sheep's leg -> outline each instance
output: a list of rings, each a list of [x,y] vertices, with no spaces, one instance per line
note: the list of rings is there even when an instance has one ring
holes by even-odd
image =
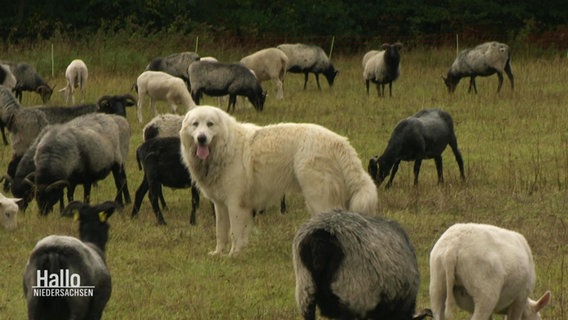
[[[468,93],[471,93],[472,89],[474,86],[474,81],[475,81],[473,76],[471,77],[470,78],[469,87],[468,89]]]
[[[124,196],[125,202],[126,203],[128,204],[131,203],[131,199],[130,194],[128,189],[126,173],[124,166],[125,165],[121,165],[121,169],[122,187],[122,191]]]
[[[305,75],[304,90],[306,90],[307,86],[308,77],[308,73],[306,72],[303,74]]]
[[[277,78],[275,79],[274,80],[275,84],[277,88],[277,92],[276,97],[278,99],[282,99],[284,98],[283,87],[283,83],[281,79]]]
[[[190,218],[190,224],[195,226],[196,222],[196,211],[199,206],[200,198],[199,191],[196,186],[192,184],[191,188],[192,198],[192,208]]]
[[[148,184],[146,175],[144,175],[143,179],[139,187],[136,192],[135,197],[135,199],[131,214],[131,217],[135,217],[138,213],[140,209],[141,205],[141,201],[142,202],[145,195],[148,191]]]
[[[454,155],[459,168],[460,174],[462,180],[465,180],[464,167],[463,159],[461,153],[458,148],[457,141],[457,140],[454,136],[450,143],[449,143]]]
[[[139,87],[138,97],[137,108],[137,116],[139,123],[142,123],[143,119],[142,112],[143,104],[144,106],[145,95],[142,89],[141,91]]]
[[[369,80],[365,80],[365,84],[367,96],[369,96],[369,92],[370,82]]]
[[[387,189],[391,187],[392,183],[397,171],[398,171],[398,166],[399,168],[400,161],[396,161],[398,162],[395,162],[391,171],[391,174],[389,180],[385,186]]]
[[[499,93],[502,87],[503,81],[503,76],[501,72],[497,72],[498,80],[498,84],[497,93]]]
[[[158,115],[156,104],[156,99],[152,98],[150,98],[150,107],[155,117],[156,116]]]
[[[444,182],[443,173],[443,164],[441,155],[437,155],[439,156],[434,157],[436,167],[438,176],[438,183],[440,184]]]
[[[511,89],[514,90],[514,79],[511,68],[509,61],[508,60],[505,66],[504,70],[508,77],[511,84]]]
[[[321,88],[319,80],[319,74],[317,73],[315,73],[316,82],[317,84],[318,90],[321,90]]]
[[[227,110],[228,113],[234,112],[235,110],[235,108],[237,97],[235,94],[230,94],[229,97],[229,102]]]
[[[418,158],[415,160],[414,167],[414,185],[415,187],[418,183],[418,178],[421,166],[422,160],[423,159]]]
[[[283,196],[281,200],[280,207],[280,211],[281,213],[285,213],[287,210],[285,198],[285,196]]]
[[[231,243],[232,241],[231,248],[229,254],[231,256],[236,256],[247,245],[249,240],[249,236],[253,226],[253,218],[252,211],[246,209],[238,206],[234,206],[229,209],[229,219],[230,227]]]
[[[388,86],[389,84],[389,96],[392,97],[392,82],[389,82]]]
[[[216,224],[216,249],[208,254],[213,255],[219,255],[223,253],[227,247],[229,242],[230,221],[229,220],[229,212],[228,208],[224,204],[218,203],[214,203],[215,214]]]
[[[159,225],[166,225],[166,222],[163,216],[159,206],[158,200],[159,196],[162,192],[162,188],[160,184],[154,181],[155,182],[149,182],[150,188],[149,195],[151,204]]]
[[[84,199],[84,203],[90,203],[91,183],[85,183],[83,189],[84,187],[84,195],[83,193]]]

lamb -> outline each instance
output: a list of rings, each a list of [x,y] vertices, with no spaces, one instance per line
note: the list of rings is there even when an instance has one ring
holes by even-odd
[[[245,66],[239,63],[233,63],[229,64],[209,61],[200,61],[192,63],[189,67],[189,71],[190,83],[192,84],[191,91],[192,96],[196,104],[199,104],[201,98],[203,93],[213,96],[218,96],[229,95],[228,112],[235,109],[236,99],[237,95],[246,96],[257,111],[262,111],[266,97],[266,93],[262,88],[254,72]]]
[[[147,66],[145,71],[161,71],[182,79],[186,85],[188,91],[190,87],[189,81],[188,68],[190,64],[196,61],[200,61],[200,57],[197,53],[191,52],[182,52],[180,53],[174,53],[169,55],[165,57],[158,57],[153,59]]]
[[[181,160],[180,145],[180,137],[160,137],[149,139],[137,148],[136,156],[140,169],[144,168],[144,177],[136,193],[135,200],[132,211],[132,218],[138,214],[142,200],[149,190],[149,198],[159,224],[164,225],[166,224],[158,203],[159,196],[163,200],[162,185],[167,187],[176,188],[191,188],[192,198],[192,208],[190,218],[190,225],[196,225],[196,210],[199,206],[199,191],[192,181],[187,169]],[[167,208],[166,203],[162,200],[162,207]]]
[[[452,313],[456,306],[473,314],[471,320],[483,320],[490,319],[493,313],[505,314],[508,320],[535,320],[540,319],[539,311],[547,305],[551,296],[550,291],[545,292],[543,296],[535,302],[528,297],[535,285],[536,277],[531,250],[524,236],[517,232],[486,224],[466,223],[458,223],[447,229],[435,244],[430,254],[430,284],[429,289],[432,311],[435,320],[439,319],[452,318]]]
[[[69,103],[70,97],[73,104],[75,104],[74,90],[77,88],[81,91],[82,98],[81,102],[85,100],[85,90],[87,82],[88,76],[88,70],[87,66],[83,60],[79,59],[74,59],[68,66],[65,73],[65,77],[67,82],[67,86],[60,90],[60,92],[64,92],[65,96],[65,102]]]
[[[111,295],[112,289],[111,276],[107,266],[105,255],[109,229],[108,220],[117,206],[113,201],[108,201],[92,206],[78,202],[70,203],[63,212],[63,216],[73,216],[79,219],[79,239],[70,236],[56,235],[50,235],[38,241],[32,252],[24,270],[23,281],[24,294],[27,301],[28,319],[101,319],[105,307]],[[47,279],[40,279],[41,276],[57,275],[68,270],[70,275],[77,275],[81,286],[93,286],[92,296],[72,296],[59,298],[36,296],[37,287],[47,286]]]
[[[17,228],[17,215],[19,208],[17,203],[22,199],[18,198],[9,198],[0,193],[0,224],[4,229],[9,231],[13,230]]]
[[[0,64],[0,85],[4,86],[12,90],[14,89],[17,83],[17,80],[14,75],[11,71],[9,65],[4,64]]]
[[[439,183],[443,183],[443,168],[441,155],[449,143],[458,164],[461,178],[465,180],[462,155],[459,151],[452,118],[447,112],[439,109],[426,109],[418,112],[412,116],[400,121],[395,128],[384,152],[380,157],[375,156],[369,160],[368,171],[378,187],[390,173],[390,178],[385,188],[390,188],[401,161],[414,161],[414,185],[417,185],[420,168],[423,159],[435,159]]]
[[[54,125],[46,132],[38,143],[34,159],[35,171],[36,198],[41,215],[45,215],[51,211],[55,203],[61,199],[64,187],[68,187],[68,198],[71,202],[75,186],[81,183],[84,187],[84,202],[89,203],[90,189],[92,184],[106,177],[112,171],[117,192],[115,200],[118,204],[123,205],[123,196],[127,204],[131,201],[128,189],[124,165],[128,155],[130,132],[129,122],[122,116],[96,113],[82,116],[63,124]]]
[[[272,80],[275,84],[277,88],[276,99],[284,99],[283,87],[283,83],[287,68],[288,62],[288,58],[284,52],[276,48],[267,48],[256,52],[241,59],[240,62],[248,68],[254,71],[255,74],[260,82],[268,80]]]
[[[54,87],[50,87],[47,83],[32,66],[26,63],[17,63],[9,61],[2,61],[1,63],[9,66],[11,71],[17,80],[17,83],[13,90],[14,90],[16,98],[21,102],[22,100],[22,91],[30,91],[38,93],[41,97],[43,103],[47,103],[51,97]]]
[[[319,74],[322,73],[326,78],[330,87],[332,87],[335,79],[339,71],[335,69],[323,49],[317,46],[295,43],[297,44],[282,44],[277,46],[277,48],[283,51],[289,59],[287,71],[293,73],[302,73],[305,75],[304,90],[306,89],[309,73],[314,73],[316,80],[318,89],[321,90],[319,79]]]
[[[402,47],[402,43],[398,43],[390,44],[386,43],[381,46],[382,51],[371,50],[363,57],[363,68],[364,66],[363,76],[365,80],[367,96],[369,93],[369,85],[371,81],[376,84],[377,92],[379,97],[384,96],[385,85],[389,84],[389,94],[392,98],[392,82],[398,79],[400,72],[400,54],[399,52]]]
[[[329,212],[317,214],[298,229],[293,241],[293,260],[296,282],[295,297],[302,316],[306,319],[316,319],[316,306],[318,306],[322,316],[340,319],[413,319],[419,285],[419,273],[415,251],[407,234],[397,222],[380,217],[372,217],[353,212],[336,209]]]
[[[477,95],[477,89],[475,79],[478,76],[489,76],[496,73],[498,77],[498,85],[497,92],[500,92],[503,82],[503,71],[507,75],[511,84],[511,89],[514,90],[514,78],[511,70],[510,61],[510,49],[508,45],[497,42],[487,42],[477,46],[472,49],[466,49],[460,52],[449,69],[446,77],[442,77],[450,93],[454,92],[461,78],[466,77],[470,77],[470,82],[468,92],[473,88]]]
[[[137,116],[140,123],[143,121],[142,110],[145,100],[146,94],[150,99],[150,106],[154,113],[154,116],[158,114],[156,107],[156,101],[167,101],[175,114],[178,104],[185,106],[188,110],[196,106],[196,105],[192,98],[190,93],[184,83],[181,79],[160,71],[145,71],[137,79],[138,100],[137,109]]]

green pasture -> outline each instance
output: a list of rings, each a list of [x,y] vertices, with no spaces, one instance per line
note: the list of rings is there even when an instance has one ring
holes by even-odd
[[[238,120],[262,124],[281,122],[314,122],[349,138],[366,169],[369,157],[383,152],[392,130],[398,121],[424,108],[440,107],[453,115],[459,146],[464,157],[467,181],[462,182],[452,153],[448,149],[444,154],[445,185],[438,185],[434,161],[423,161],[418,187],[413,186],[412,163],[402,163],[391,189],[378,188],[379,214],[400,222],[408,232],[416,248],[421,275],[421,285],[417,305],[421,309],[429,306],[428,288],[429,280],[428,253],[438,237],[451,225],[458,222],[488,223],[522,232],[532,247],[538,276],[533,299],[551,289],[554,298],[542,314],[545,319],[565,319],[568,306],[568,62],[565,52],[543,54],[529,51],[511,53],[516,85],[513,93],[506,76],[501,94],[496,94],[497,77],[477,78],[478,95],[467,93],[468,80],[462,80],[454,95],[449,96],[441,78],[455,57],[455,48],[407,49],[402,50],[401,76],[393,85],[393,97],[378,98],[374,86],[367,97],[362,76],[361,58],[365,52],[346,55],[339,50],[333,54],[333,63],[340,71],[332,89],[321,76],[322,91],[317,90],[312,74],[306,91],[302,90],[304,75],[288,74],[284,85],[285,99],[275,101],[275,86],[268,81],[262,84],[269,93],[263,112],[258,113],[240,98],[234,115]],[[113,292],[104,314],[104,319],[301,319],[294,298],[295,283],[291,255],[292,240],[298,227],[308,219],[302,198],[296,194],[287,195],[288,212],[280,215],[277,204],[256,218],[250,244],[237,258],[208,256],[215,246],[215,226],[211,206],[203,197],[195,226],[189,226],[190,190],[164,189],[170,210],[163,213],[168,225],[159,227],[146,197],[138,218],[130,219],[131,204],[110,218],[110,239],[107,245],[107,262],[112,275]],[[3,47],[2,59],[31,62],[58,89],[64,86],[64,69],[73,58],[81,58],[89,65],[88,101],[96,101],[101,95],[126,93],[151,57],[187,50],[193,51],[193,42],[176,42],[161,46],[153,42],[113,47],[103,42],[88,45],[59,39],[54,49],[55,73],[51,77],[51,45],[46,43]],[[58,210],[45,217],[39,216],[35,202],[26,211],[19,214],[19,228],[12,232],[0,231],[0,319],[21,319],[27,316],[22,287],[22,273],[29,254],[37,241],[50,234],[77,235],[78,223],[59,216]],[[131,133],[130,153],[126,169],[132,199],[142,178],[135,159],[135,150],[141,142],[143,124],[139,124],[133,108],[128,110]],[[218,45],[210,50],[204,41],[198,54],[215,56],[223,61],[234,61],[260,48],[228,48]],[[92,192],[92,203],[113,199],[115,194],[112,178],[108,176]],[[5,172],[10,156],[10,147],[0,147],[0,170]],[[25,92],[23,105],[40,104],[38,95]],[[55,91],[51,104],[63,103],[63,96]],[[206,97],[203,103],[217,105],[217,98]],[[145,123],[153,117],[146,105],[144,112]],[[166,104],[160,103],[160,113],[171,112]],[[457,319],[469,319],[466,313],[458,312]],[[77,189],[76,198],[81,200],[82,188]]]

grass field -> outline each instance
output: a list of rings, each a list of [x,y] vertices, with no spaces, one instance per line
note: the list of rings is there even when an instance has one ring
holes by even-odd
[[[454,48],[402,51],[402,76],[393,84],[393,98],[378,98],[373,87],[369,98],[365,94],[360,60],[364,52],[356,55],[334,54],[334,63],[340,72],[332,89],[322,80],[322,90],[318,92],[312,75],[306,91],[301,90],[304,76],[291,74],[285,79],[285,100],[275,100],[275,86],[271,83],[262,84],[270,92],[263,113],[258,113],[240,100],[234,115],[238,120],[264,124],[279,122],[315,122],[348,137],[366,167],[370,157],[383,151],[392,130],[398,121],[424,108],[441,107],[452,114],[466,169],[467,182],[460,182],[457,165],[450,151],[444,153],[445,185],[438,186],[433,160],[423,162],[419,185],[413,186],[412,163],[403,163],[391,189],[378,188],[379,214],[399,221],[408,232],[416,248],[421,274],[421,285],[417,305],[419,309],[429,306],[428,290],[429,278],[428,253],[440,234],[457,221],[489,223],[522,232],[532,247],[538,276],[533,298],[537,298],[549,289],[553,295],[552,303],[541,313],[545,319],[564,319],[568,308],[568,135],[568,96],[567,83],[568,59],[563,55],[513,54],[512,65],[517,87],[513,93],[506,78],[501,94],[496,94],[497,77],[477,78],[479,95],[467,94],[467,80],[463,80],[454,95],[449,96],[441,79],[454,57]],[[288,213],[279,214],[277,205],[256,218],[250,244],[238,258],[212,257],[206,254],[215,247],[214,217],[206,199],[198,211],[198,226],[189,227],[190,191],[165,189],[165,197],[171,209],[164,213],[168,226],[158,226],[146,198],[138,219],[130,219],[131,204],[110,219],[110,240],[107,246],[107,260],[113,282],[113,292],[104,315],[105,319],[300,319],[294,297],[294,277],[291,259],[291,244],[296,230],[308,217],[300,195],[288,195]],[[0,231],[0,319],[21,319],[27,317],[22,287],[22,273],[30,252],[37,241],[48,234],[77,235],[77,223],[53,213],[46,217],[39,217],[35,203],[19,217],[19,228],[13,232]],[[67,52],[50,83],[63,87],[65,66],[72,58],[82,57],[89,67],[88,101],[94,101],[102,95],[128,92],[147,61],[146,52],[115,52],[115,62],[101,61],[98,50],[79,46]],[[136,121],[135,108],[128,112],[132,135],[127,170],[130,192],[133,197],[142,177],[133,155],[141,140],[142,125]],[[48,74],[46,52],[25,52],[11,47],[5,50],[4,59],[22,60],[19,56],[24,55],[32,61],[40,61],[44,73]],[[110,176],[92,191],[92,203],[114,198],[114,188]],[[223,51],[199,52],[231,62],[253,51]],[[4,172],[10,157],[9,146],[0,151],[0,166]],[[39,104],[39,97],[25,92],[24,105]],[[128,60],[138,66],[120,69],[115,63]],[[54,92],[52,103],[62,103],[63,97]],[[217,104],[217,98],[205,98],[205,104]],[[166,104],[159,104],[160,112],[170,112]],[[458,312],[457,319],[468,319],[467,313]],[[145,109],[144,120],[148,121],[153,116]],[[76,194],[79,199],[83,191],[80,187]]]

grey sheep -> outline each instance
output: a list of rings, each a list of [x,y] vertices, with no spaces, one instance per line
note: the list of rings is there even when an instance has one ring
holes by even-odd
[[[466,49],[460,52],[449,69],[446,77],[442,77],[450,93],[454,92],[461,78],[470,77],[470,82],[468,92],[471,92],[472,88],[476,94],[477,90],[475,79],[478,76],[489,76],[496,73],[498,77],[498,85],[497,92],[500,92],[503,82],[503,72],[507,75],[511,84],[511,89],[514,90],[514,79],[510,64],[510,59],[511,51],[508,45],[497,42],[487,42],[477,46],[472,49]]]
[[[281,44],[276,47],[283,51],[288,58],[288,72],[293,73],[302,73],[305,75],[304,90],[307,88],[308,73],[313,73],[315,76],[318,89],[321,89],[319,78],[320,73],[325,76],[330,87],[334,85],[334,80],[339,71],[335,69],[323,49],[317,46],[295,43],[297,44]]]
[[[376,83],[377,92],[379,97],[384,96],[384,91],[387,84],[389,85],[389,95],[392,96],[392,82],[398,79],[400,72],[400,49],[403,47],[401,43],[390,44],[386,43],[381,46],[381,51],[372,50],[365,55],[363,59],[363,65],[364,69],[363,74],[365,81],[367,95],[369,95],[369,88],[370,82]]]
[[[462,155],[459,151],[452,118],[447,112],[439,109],[427,109],[419,112],[399,122],[395,128],[382,155],[371,158],[369,162],[368,171],[378,187],[390,173],[390,178],[385,188],[391,186],[399,165],[401,161],[414,161],[414,184],[417,185],[420,168],[423,159],[435,159],[439,183],[443,182],[442,154],[446,147],[450,145],[459,167],[461,179],[465,179]]]
[[[145,71],[161,71],[169,74],[176,77],[183,79],[189,91],[190,87],[188,69],[189,65],[196,61],[200,61],[200,57],[197,53],[191,52],[182,52],[178,53],[174,53],[164,57],[159,57],[152,59],[150,63],[146,67]]]
[[[9,66],[11,71],[17,79],[17,83],[13,90],[14,90],[16,98],[21,102],[22,98],[22,91],[30,91],[38,93],[44,104],[48,102],[53,92],[54,88],[49,86],[45,80],[40,76],[34,67],[26,63],[17,63],[9,61],[2,61],[1,63]]]
[[[332,211],[317,214],[299,228],[294,238],[292,252],[296,283],[295,295],[297,304],[304,319],[316,319],[316,305],[323,316],[330,318],[345,319],[412,319],[415,311],[416,299],[419,287],[419,272],[414,248],[407,234],[397,222],[380,217],[372,217],[353,212],[337,209]]]
[[[115,200],[118,204],[123,205],[123,195],[126,203],[130,203],[131,199],[128,191],[125,169],[125,164],[128,154],[130,135],[130,127],[128,122],[123,116],[96,113],[82,116],[63,124],[54,125],[46,132],[38,143],[34,159],[35,169],[34,175],[36,191],[36,198],[41,214],[45,215],[51,211],[54,204],[62,198],[64,188],[68,187],[68,197],[73,195],[75,186],[79,184],[83,184],[85,191],[84,202],[88,203],[91,185],[112,173],[117,191]]]
[[[227,112],[234,111],[236,102],[236,96],[246,96],[257,111],[262,111],[266,97],[266,93],[262,88],[259,81],[254,73],[247,67],[239,63],[233,63],[229,64],[225,63],[210,61],[199,61],[192,63],[189,67],[189,74],[191,86],[191,93],[194,101],[198,105],[203,94],[214,96],[218,96],[229,95],[229,102]]]
[[[284,52],[276,48],[265,48],[242,58],[240,62],[248,68],[254,71],[257,78],[260,82],[268,80],[272,80],[275,84],[277,88],[276,99],[284,99],[283,86],[284,78],[287,70],[288,58]]]
[[[108,219],[113,213],[118,204],[108,201],[92,206],[78,202],[69,203],[62,214],[66,216],[76,216],[79,221],[79,238],[59,235],[50,235],[38,241],[31,254],[25,267],[23,277],[23,289],[27,304],[28,319],[75,319],[79,320],[96,319],[101,319],[105,307],[111,295],[112,289],[111,275],[107,266],[105,254],[109,233]],[[41,277],[46,276],[58,275],[66,271],[77,276],[82,287],[93,286],[92,296],[72,296],[59,298],[36,296],[35,290],[43,290],[34,287],[48,287],[47,278],[44,282]]]
[[[17,83],[17,80],[14,75],[11,71],[9,66],[4,64],[0,64],[0,85],[4,86],[12,90],[14,89]]]

